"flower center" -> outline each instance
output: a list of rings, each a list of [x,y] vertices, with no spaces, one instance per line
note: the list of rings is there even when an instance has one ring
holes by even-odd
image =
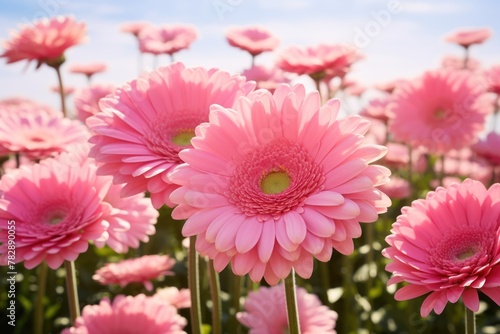
[[[476,250],[472,248],[468,248],[470,249],[466,249],[461,252],[457,253],[456,258],[459,260],[464,260],[471,257],[476,254]]]
[[[444,110],[440,108],[441,109],[437,109],[434,113],[434,117],[439,120],[442,120],[446,118],[447,114],[448,113]]]
[[[39,143],[45,141],[43,138],[37,137],[32,137],[31,136],[30,141]]]
[[[289,188],[291,181],[289,175],[284,171],[279,172],[272,172],[266,175],[262,180],[260,184],[262,191],[266,194],[278,194],[284,191]]]
[[[45,217],[45,222],[50,225],[56,225],[58,224],[65,219],[67,213],[62,210],[56,210],[47,214],[46,219]]]
[[[195,135],[195,134],[194,130],[180,130],[177,134],[172,137],[172,143],[179,146],[187,146],[191,145],[191,137],[192,139]]]

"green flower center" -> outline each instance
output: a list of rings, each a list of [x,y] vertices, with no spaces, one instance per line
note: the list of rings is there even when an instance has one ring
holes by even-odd
[[[277,194],[282,192],[286,190],[290,185],[290,178],[288,174],[283,171],[278,172],[272,172],[266,175],[262,180],[260,184],[262,191],[266,194]]]
[[[195,134],[194,130],[180,130],[176,135],[172,137],[172,143],[178,146],[187,146],[191,145],[191,140],[195,135]]]

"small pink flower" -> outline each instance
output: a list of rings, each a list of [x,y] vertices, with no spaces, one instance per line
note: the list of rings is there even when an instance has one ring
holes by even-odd
[[[264,66],[258,65],[254,65],[249,69],[243,70],[242,75],[246,77],[247,80],[256,82],[258,88],[266,89],[273,92],[279,84],[284,83],[289,83],[290,79],[286,75],[284,72],[277,68],[269,68]]]
[[[99,193],[110,184],[95,175],[95,165],[88,159],[84,159],[73,153],[64,153],[55,158],[46,159],[35,165],[23,167],[3,176],[0,183],[0,255],[0,263],[6,266],[8,257],[8,221],[15,221],[16,231],[16,252],[15,263],[24,262],[25,268],[32,269],[45,260],[51,269],[57,269],[64,260],[72,261],[87,250],[89,241],[105,241],[108,237],[107,231],[108,225],[104,218],[109,213],[110,205],[102,202]]]
[[[382,254],[393,261],[385,269],[393,274],[388,285],[406,281],[409,284],[396,291],[395,300],[406,300],[430,293],[423,302],[420,313],[424,318],[433,310],[439,315],[448,302],[455,303],[461,297],[466,307],[477,313],[479,306],[478,290],[491,298],[496,304],[500,304],[500,184],[495,184],[487,190],[481,182],[468,179],[460,184],[455,183],[447,188],[438,187],[436,191],[428,193],[425,200],[421,199],[413,202],[411,207],[403,207],[402,213],[392,227],[391,234],[385,240],[391,246],[383,250]]]
[[[488,91],[492,92],[500,96],[500,65],[496,65],[484,72],[484,77],[489,87],[488,86]]]
[[[168,287],[166,288],[162,288],[157,290],[157,291],[153,297],[161,299],[161,300],[170,304],[174,306],[178,309],[183,308],[191,308],[191,295],[189,289],[179,289],[175,287]]]
[[[66,97],[70,95],[75,91],[75,87],[70,86],[66,86],[63,88],[64,92],[64,96]],[[60,94],[60,87],[58,86],[52,86],[51,89],[51,91],[55,93]]]
[[[391,99],[386,97],[381,99],[372,99],[359,113],[361,116],[373,118],[386,122],[388,121],[391,115],[389,106]]]
[[[187,320],[178,314],[176,308],[155,298],[149,297],[142,294],[135,296],[129,296],[119,295],[115,297],[112,303],[107,298],[103,298],[98,305],[88,305],[83,308],[82,315],[76,319],[74,327],[67,328],[61,332],[64,334],[86,334],[109,333],[130,333],[153,334],[187,334],[182,330],[187,324]]]
[[[399,177],[395,176],[391,176],[391,179],[389,183],[380,186],[379,189],[392,199],[402,199],[410,197],[411,193],[411,187],[408,181]]]
[[[131,283],[143,283],[145,288],[150,292],[153,288],[151,280],[167,275],[171,275],[174,273],[169,270],[175,265],[175,260],[166,255],[146,255],[139,258],[128,259],[115,263],[108,263],[96,271],[92,278],[96,281],[103,285],[117,284],[123,287]]]
[[[424,73],[422,77],[411,83],[402,86],[394,94],[391,109],[393,116],[389,125],[389,129],[395,140],[410,144],[415,147],[423,147],[433,153],[443,153],[453,149],[458,149],[472,144],[483,129],[486,116],[491,112],[491,104],[488,97],[484,92],[482,85],[466,71],[454,71],[438,70]]]
[[[374,222],[390,203],[389,198],[375,187],[388,181],[389,170],[381,166],[368,165],[385,154],[385,148],[364,143],[363,136],[370,123],[357,115],[337,120],[339,101],[331,100],[322,107],[317,90],[306,95],[304,85],[291,86],[282,83],[273,94],[265,90],[259,90],[239,99],[232,109],[212,105],[209,122],[196,127],[196,136],[192,140],[193,147],[182,151],[178,154],[185,163],[175,168],[168,176],[170,181],[181,186],[170,195],[171,202],[179,204],[172,212],[174,219],[187,219],[182,231],[184,236],[197,235],[196,248],[201,254],[214,260],[215,270],[222,271],[230,261],[233,272],[238,275],[249,274],[252,281],[259,281],[264,277],[269,284],[274,285],[294,268],[300,277],[308,278],[312,274],[313,258],[328,262],[334,248],[344,254],[349,254],[354,250],[353,239],[361,235],[360,222]]]
[[[130,33],[137,37],[144,28],[152,26],[152,23],[144,21],[139,21],[135,22],[130,22],[122,24],[120,28],[120,31],[126,33]]]
[[[29,111],[18,113],[0,114],[0,146],[10,152],[17,153],[21,153],[32,159],[41,159],[55,155],[61,152],[67,151],[71,145],[85,143],[89,137],[88,131],[80,122],[57,116],[52,116],[43,112],[35,114]]]
[[[56,110],[50,106],[24,97],[13,97],[0,100],[0,115],[12,113],[16,114],[20,113],[27,114],[31,114],[35,115],[40,113],[44,113],[53,116],[62,116],[61,112]]]
[[[244,304],[244,311],[237,313],[237,318],[239,322],[250,329],[249,334],[256,334],[287,333],[289,329],[288,326],[285,293],[284,286],[281,284],[273,287],[261,287],[256,291],[250,292]],[[335,329],[336,321],[338,316],[336,312],[321,304],[317,296],[309,293],[303,288],[297,286],[296,290],[299,319],[301,333],[306,334],[336,334]]]
[[[407,82],[406,80],[400,79],[396,79],[394,80],[382,83],[377,84],[373,87],[375,88],[386,93],[391,94],[393,93],[395,89],[396,89],[403,84]]]
[[[464,68],[464,60],[463,58],[451,55],[450,55],[443,57],[441,61],[441,67],[445,69],[452,70],[460,70]],[[469,57],[468,56],[466,69],[472,71],[476,71],[480,69],[481,65],[481,63],[477,60],[473,58]]]
[[[486,139],[480,141],[472,146],[473,151],[478,155],[488,160],[492,165],[496,166],[500,166],[500,150],[499,152],[500,144],[500,134],[492,132],[487,135]]]
[[[272,51],[279,45],[279,40],[266,29],[259,26],[252,26],[248,27],[234,27],[229,29],[226,33],[226,39],[230,45],[241,49],[248,52],[253,56],[256,56],[265,51]]]
[[[106,71],[107,67],[108,66],[104,63],[99,63],[95,62],[97,63],[79,64],[72,64],[69,68],[68,70],[72,73],[78,74],[82,74],[88,77],[91,77],[92,75]]]
[[[141,52],[150,53],[155,55],[164,54],[172,55],[180,50],[187,49],[197,38],[197,31],[194,26],[177,24],[172,24],[170,25],[164,25],[160,27],[146,27],[142,29],[138,37],[139,39],[139,47]]]
[[[80,121],[85,123],[87,118],[96,114],[101,111],[98,103],[100,99],[114,92],[115,88],[114,85],[95,84],[88,87],[83,88],[79,89],[75,92],[74,99],[75,108],[77,113],[77,117]]]
[[[45,18],[40,20],[35,21],[31,24],[22,26],[20,31],[11,34],[11,39],[4,43],[5,52],[0,57],[6,57],[7,63],[11,63],[23,60],[33,61],[37,61],[37,67],[44,63],[58,62],[64,53],[69,47],[82,43],[85,39],[86,31],[85,23],[76,22],[72,17],[67,17],[60,16],[49,19]]]
[[[215,103],[230,108],[238,96],[245,95],[254,88],[254,82],[246,82],[244,77],[216,69],[187,68],[181,63],[176,63],[152,72],[117,89],[112,96],[101,99],[100,106],[103,111],[87,119],[87,124],[95,134],[90,140],[94,145],[90,153],[100,165],[98,173],[102,175],[113,175],[115,183],[126,183],[121,196],[129,196],[149,190],[153,204],[157,209],[164,204],[173,206],[169,199],[170,194],[177,186],[168,181],[166,174],[181,161],[177,153],[184,148],[191,146],[190,141],[196,126],[208,120],[209,106]]]
[[[484,159],[478,158],[473,156],[473,151],[469,148],[463,148],[465,149],[449,151],[445,156],[444,163],[444,173],[449,176],[466,177],[482,182],[486,184],[491,180],[491,167]],[[443,171],[441,158],[434,165],[436,173]]]
[[[474,29],[462,29],[451,33],[445,37],[446,42],[454,43],[460,45],[464,47],[468,47],[473,44],[480,44],[491,37],[492,33],[490,29],[486,28],[478,28]]]

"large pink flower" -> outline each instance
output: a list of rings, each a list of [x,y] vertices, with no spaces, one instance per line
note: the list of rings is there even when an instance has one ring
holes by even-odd
[[[88,87],[83,88],[79,89],[75,92],[74,100],[75,108],[77,113],[77,117],[80,121],[85,122],[87,118],[100,112],[101,110],[98,104],[99,100],[104,97],[114,92],[115,88],[114,85],[108,84],[109,85],[101,84],[95,84]]]
[[[180,50],[187,49],[197,38],[197,31],[194,26],[177,24],[173,24],[169,25],[164,25],[160,27],[146,27],[142,29],[138,36],[139,40],[139,47],[141,52],[149,53],[157,55],[162,54],[167,54],[172,55]]]
[[[390,125],[390,131],[396,140],[427,148],[431,152],[436,152],[440,153],[470,145],[474,142],[484,126],[485,118],[491,111],[491,104],[482,87],[475,78],[465,71],[454,71],[439,70],[427,72],[419,79],[396,90],[391,108],[393,115]]]
[[[253,56],[259,55],[262,52],[274,50],[279,44],[279,40],[266,29],[259,26],[252,26],[248,27],[234,27],[229,29],[226,33],[226,39],[230,45],[239,48],[248,52]]]
[[[480,140],[479,142],[472,146],[473,151],[478,155],[487,159],[492,165],[496,166],[500,166],[500,150],[499,152],[500,144],[500,134],[492,132],[487,135],[487,136],[484,140]]]
[[[307,74],[318,79],[330,78],[334,76],[343,76],[348,68],[355,62],[362,58],[359,52],[353,47],[347,45],[337,44],[320,44],[315,46],[304,47],[291,46],[285,49],[280,53],[276,62],[278,67],[285,71],[300,74]]]
[[[408,300],[429,293],[421,306],[421,314],[424,318],[433,310],[439,315],[448,302],[455,303],[461,296],[465,306],[474,311],[478,311],[479,307],[478,289],[500,305],[500,184],[495,184],[487,190],[481,182],[468,179],[461,184],[455,183],[447,189],[440,187],[434,192],[430,192],[425,199],[414,201],[411,207],[404,207],[386,240],[390,247],[383,250],[383,255],[393,261],[385,268],[394,275],[387,284],[405,282],[410,283],[399,289],[395,295],[396,300]]]
[[[139,258],[128,259],[115,263],[109,263],[97,270],[93,277],[93,279],[104,285],[118,284],[122,287],[135,282],[143,283],[146,289],[150,291],[154,288],[150,281],[173,273],[169,271],[175,265],[175,260],[166,255],[146,255]]]
[[[100,178],[95,175],[96,168],[89,159],[80,163],[80,157],[71,153],[64,153],[55,158],[50,158],[32,166],[23,167],[2,177],[0,184],[0,243],[0,264],[6,265],[7,261],[24,262],[25,267],[30,269],[45,261],[52,270],[58,268],[64,260],[74,261],[79,254],[87,250],[89,241],[105,241],[108,236],[106,231],[108,226],[104,218],[110,212],[110,205],[101,201],[100,192],[108,187],[112,180]],[[8,257],[8,234],[10,220],[15,222],[15,232],[16,255],[14,260]]]
[[[114,95],[102,99],[100,105],[103,111],[86,120],[89,126],[96,134],[89,140],[95,144],[90,153],[101,165],[98,172],[102,175],[114,175],[114,183],[126,183],[121,196],[130,196],[147,190],[151,192],[151,199],[156,209],[165,204],[173,206],[169,199],[170,192],[179,186],[170,183],[165,175],[181,161],[177,153],[182,149],[190,146],[190,140],[197,125],[208,120],[209,106],[215,103],[228,107],[232,106],[236,98],[247,93],[253,89],[255,82],[246,82],[244,77],[215,69],[207,70],[203,68],[187,68],[180,62],[155,71],[129,83],[115,91]]]
[[[83,308],[82,315],[76,319],[74,327],[65,329],[62,334],[86,334],[109,333],[130,333],[153,334],[187,334],[182,330],[187,324],[187,320],[178,314],[175,307],[158,299],[140,294],[136,296],[129,296],[119,295],[115,297],[112,303],[107,298],[103,298],[98,305],[88,305]]]
[[[51,63],[60,59],[68,48],[83,42],[86,34],[86,24],[77,22],[71,17],[58,16],[50,19],[45,18],[40,20],[35,21],[31,24],[23,26],[19,32],[13,32],[10,39],[4,43],[5,52],[0,57],[5,57],[9,63],[25,60],[31,61],[36,59],[38,66],[44,63]]]
[[[387,168],[368,164],[384,155],[385,147],[365,144],[363,136],[370,124],[356,115],[337,120],[339,102],[333,99],[321,108],[318,91],[306,94],[303,84],[292,87],[282,84],[273,95],[267,90],[259,90],[246,97],[241,97],[232,110],[217,106],[211,107],[210,122],[196,127],[196,137],[192,139],[193,148],[181,151],[179,155],[186,163],[177,167],[169,176],[171,181],[182,186],[171,194],[171,201],[178,204],[171,215],[176,219],[188,219],[183,227],[183,236],[197,235],[196,248],[202,254],[214,260],[216,270],[220,271],[231,261],[232,270],[238,275],[250,274],[251,280],[258,281],[264,277],[271,285],[288,276],[293,266],[300,276],[307,278],[312,274],[313,258],[328,262],[334,248],[346,255],[353,251],[353,238],[361,236],[360,222],[374,222],[380,213],[385,212],[390,200],[375,187],[386,182],[390,173]]]
[[[249,334],[259,334],[284,333],[288,332],[288,326],[286,305],[285,290],[283,284],[272,287],[261,287],[259,290],[250,292],[244,304],[244,311],[238,313],[237,318],[239,322],[250,329]],[[336,321],[338,316],[336,312],[321,304],[317,296],[309,293],[303,288],[297,286],[296,290],[299,319],[301,333],[306,334],[336,334],[335,329]]]
[[[492,33],[490,29],[486,28],[478,28],[474,29],[462,29],[451,33],[445,37],[446,42],[454,43],[460,45],[464,47],[468,47],[473,44],[481,44],[486,40],[491,37]]]
[[[36,114],[32,111],[28,110],[26,112],[14,113],[0,113],[0,146],[11,152],[17,153],[21,153],[33,159],[41,159],[55,155],[61,152],[67,151],[71,145],[85,143],[89,137],[88,131],[80,122],[42,112]]]

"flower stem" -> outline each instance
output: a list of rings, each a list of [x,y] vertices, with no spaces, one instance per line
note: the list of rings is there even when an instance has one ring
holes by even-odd
[[[463,47],[465,48],[465,52],[464,59],[463,68],[466,69],[468,68],[469,54],[469,47],[467,46],[468,47]]]
[[[298,312],[297,300],[296,296],[295,273],[294,269],[292,268],[291,272],[285,280],[285,292],[287,308],[289,331],[290,334],[300,334],[300,326]]]
[[[38,283],[38,287],[36,299],[34,317],[35,317],[34,322],[34,334],[44,334],[44,327],[43,329],[44,322],[44,299],[46,291],[47,273],[47,264],[43,261],[38,268],[38,278],[37,276]]]
[[[471,310],[465,306],[465,326],[466,328],[465,333],[468,334],[475,334],[476,332],[475,314],[474,311]]]
[[[80,316],[78,293],[77,289],[75,268],[74,261],[65,261],[64,264],[66,272],[66,285],[68,298],[68,302],[70,311],[70,318],[72,325],[76,319],[76,318]]]
[[[57,74],[58,79],[59,91],[60,98],[61,104],[61,109],[64,117],[68,116],[67,115],[67,112],[65,100],[65,93],[62,78],[60,68],[60,66],[54,66],[55,69]]]
[[[198,263],[199,259],[198,254],[195,248],[196,236],[191,236],[190,239],[188,259],[188,283],[191,294],[191,307],[190,311],[191,317],[191,334],[201,334],[201,308],[199,284],[199,268]]]
[[[222,309],[220,295],[220,287],[219,274],[215,270],[213,260],[209,260],[207,264],[209,273],[210,292],[212,301],[212,334],[221,334],[221,325]]]

